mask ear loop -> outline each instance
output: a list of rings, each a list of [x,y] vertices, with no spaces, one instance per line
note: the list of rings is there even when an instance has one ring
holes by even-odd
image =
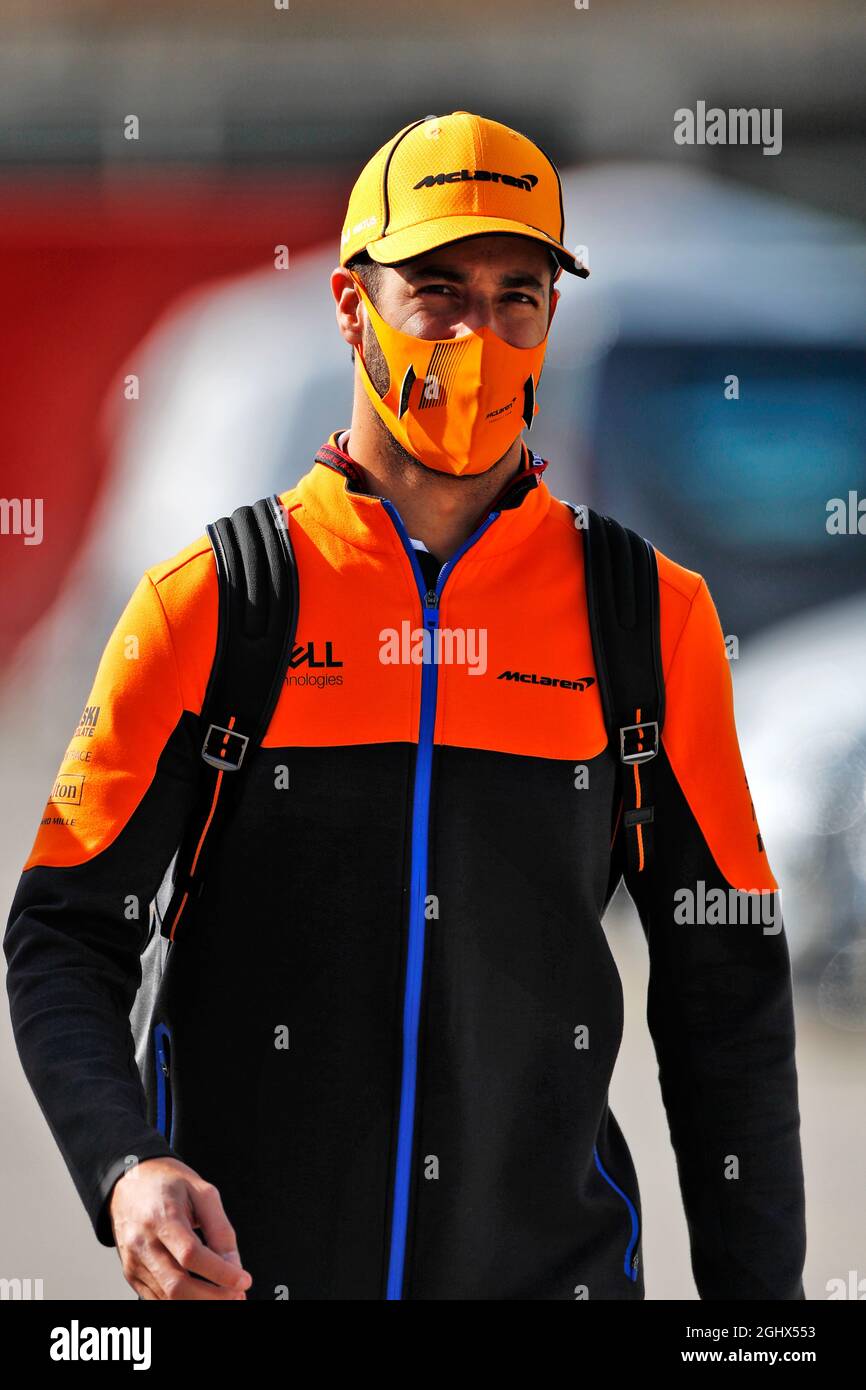
[[[413,368],[410,363],[407,369],[401,388],[398,409],[398,418],[402,419],[408,408],[411,390],[417,378]]]
[[[535,403],[536,397],[534,380],[530,374],[524,386],[524,406],[522,417],[527,430],[531,430],[535,411]]]
[[[356,354],[360,364],[360,368],[370,385],[379,397],[380,400],[384,398],[381,392],[377,390],[369,374],[360,343],[355,349]],[[364,303],[364,297],[366,292],[360,279],[351,268],[346,267],[353,281],[361,303]],[[381,346],[376,335],[374,326],[371,322],[370,327],[381,353]],[[401,402],[400,417],[404,413],[405,407]],[[406,383],[404,380],[404,392],[406,389]],[[405,395],[408,402],[408,390]],[[408,388],[411,389],[411,381]],[[390,382],[388,389],[390,391]]]
[[[364,302],[364,288],[362,283],[354,270],[346,267],[351,278],[360,302],[362,305]]]

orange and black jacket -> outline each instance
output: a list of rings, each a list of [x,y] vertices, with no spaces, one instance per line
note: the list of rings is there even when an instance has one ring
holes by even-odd
[[[296,639],[277,706],[211,864],[194,924],[169,947],[159,1028],[160,1090],[152,1123],[127,1021],[139,984],[149,911],[193,804],[201,740],[198,722],[217,639],[218,591],[213,549],[206,535],[144,574],[110,637],[20,879],[4,938],[15,1040],[26,1072],[102,1244],[113,1244],[107,1199],[130,1160],[175,1154],[218,1187],[257,1299],[643,1299],[641,1202],[636,1171],[607,1096],[624,1026],[622,985],[602,926],[606,906],[623,875],[644,927],[650,960],[648,1016],[690,1237],[693,1272],[701,1298],[802,1299],[805,1230],[791,977],[785,934],[738,747],[725,643],[706,580],[656,551],[666,715],[654,771],[654,859],[647,867],[625,856],[617,759],[608,746],[588,629],[581,529],[541,476],[546,464],[525,449],[522,469],[445,567],[414,547],[393,504],[371,493],[334,433],[296,486],[283,494],[301,590]],[[748,894],[775,904],[775,918],[722,923],[704,905]],[[410,635],[435,627],[475,637],[432,661]]]

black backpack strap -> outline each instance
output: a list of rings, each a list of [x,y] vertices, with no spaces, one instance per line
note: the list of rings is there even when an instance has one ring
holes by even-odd
[[[298,607],[298,577],[285,508],[276,495],[241,508],[207,527],[216,560],[219,588],[219,611],[216,650],[199,720],[201,743],[200,775],[194,804],[176,860],[172,896],[161,925],[162,934],[173,941],[180,922],[186,926],[205,879],[208,863],[219,838],[220,828],[236,802],[253,753],[264,736],[277,703],[295,639]]]
[[[660,649],[658,571],[655,550],[645,538],[607,516],[583,507],[576,509],[576,524],[583,530],[586,590],[593,651],[609,742],[620,768],[623,820],[629,869],[634,873],[645,873],[652,863],[655,808],[653,792],[653,759],[657,756],[664,719],[664,686]]]

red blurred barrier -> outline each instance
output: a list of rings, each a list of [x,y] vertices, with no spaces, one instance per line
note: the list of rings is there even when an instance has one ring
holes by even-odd
[[[318,178],[287,170],[268,178],[207,178],[200,173],[148,175],[129,182],[40,178],[38,182],[7,182],[0,187],[0,293],[4,330],[0,339],[0,494],[5,499],[43,498],[43,543],[25,544],[23,535],[0,534],[0,658],[5,662],[36,618],[52,603],[87,529],[88,519],[110,464],[110,442],[101,437],[98,420],[108,386],[137,343],[176,297],[207,282],[247,272],[272,259],[274,245],[285,244],[293,254],[320,242],[332,240],[337,260],[341,221],[354,172],[331,172]]]

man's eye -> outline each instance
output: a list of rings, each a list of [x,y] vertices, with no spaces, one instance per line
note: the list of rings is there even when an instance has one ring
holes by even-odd
[[[518,291],[506,292],[505,298],[510,302],[517,302],[535,307],[537,307],[537,302],[533,297]],[[453,292],[453,287],[445,284],[434,284],[420,287],[419,294],[426,294],[431,293],[438,296],[441,291],[446,291],[449,295]]]

